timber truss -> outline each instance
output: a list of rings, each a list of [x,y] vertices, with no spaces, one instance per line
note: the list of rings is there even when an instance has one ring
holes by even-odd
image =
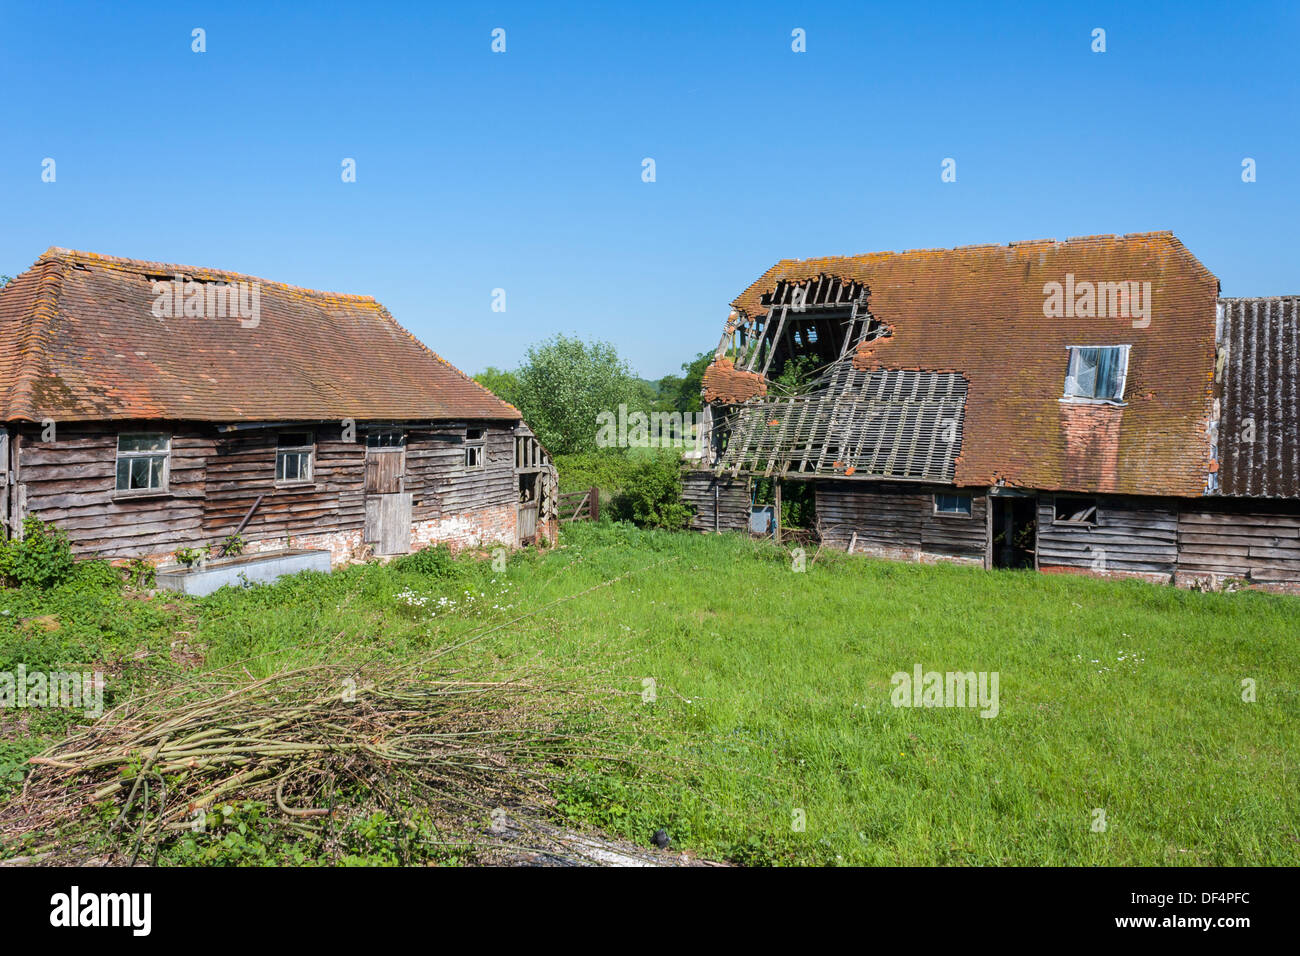
[[[778,371],[773,366],[773,359],[802,355],[816,358],[818,366],[823,368],[846,356],[861,338],[884,332],[867,310],[868,290],[861,284],[823,275],[815,279],[799,283],[779,282],[774,291],[763,295],[761,301],[768,311],[754,319],[729,325],[719,345],[719,354],[734,354],[736,368],[765,375]]]
[[[756,399],[737,407],[731,418],[727,444],[715,465],[716,473],[828,476],[951,483],[961,445],[967,387],[966,379],[958,373],[909,370],[863,370],[855,368],[850,350],[830,366],[812,391],[794,396]]]

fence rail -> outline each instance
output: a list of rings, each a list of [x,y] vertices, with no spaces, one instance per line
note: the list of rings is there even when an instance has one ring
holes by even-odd
[[[599,490],[596,486],[585,491],[562,493],[557,496],[559,522],[567,522],[583,520],[599,521]]]

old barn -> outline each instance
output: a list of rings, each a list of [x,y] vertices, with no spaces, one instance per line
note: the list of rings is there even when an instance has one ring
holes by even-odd
[[[405,331],[373,297],[320,292],[222,271],[133,260],[53,248],[0,291],[0,514],[6,535],[21,535],[23,518],[34,515],[65,530],[79,555],[166,561],[178,551],[217,549],[238,533],[252,552],[287,549],[328,549],[333,562],[402,553],[430,544],[515,546],[554,532],[555,470],[515,408],[493,396]]]
[[[1229,579],[1290,588],[1300,585],[1300,326],[1296,297],[1220,298],[1218,279],[1169,232],[1159,232],[778,262],[738,297],[702,386],[710,423],[708,451],[684,479],[698,530],[745,528],[759,486],[789,493],[796,481],[811,489],[820,541],[830,546],[890,557],[1141,576],[1152,580],[1216,586]],[[782,372],[790,368],[814,370],[797,386]]]

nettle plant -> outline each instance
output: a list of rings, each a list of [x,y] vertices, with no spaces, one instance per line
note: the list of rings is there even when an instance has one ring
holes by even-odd
[[[44,589],[66,582],[73,574],[76,564],[67,534],[63,530],[29,515],[22,521],[23,533],[21,538],[0,542],[0,576],[20,586],[31,586]]]
[[[219,544],[211,544],[201,548],[180,548],[175,553],[175,558],[177,562],[188,567],[198,563],[202,563],[215,558],[241,555],[248,544],[242,535],[236,534],[227,538]]]
[[[188,567],[193,565],[205,556],[207,549],[186,548],[177,549],[174,556],[177,562]]]

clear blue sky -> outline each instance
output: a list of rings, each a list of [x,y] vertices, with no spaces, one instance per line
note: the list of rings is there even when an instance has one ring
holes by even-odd
[[[1045,4],[805,3],[557,5],[62,3],[6,3],[0,10],[0,273],[22,272],[49,245],[240,271],[313,288],[375,295],[408,328],[465,371],[516,364],[526,344],[557,331],[612,340],[638,373],[655,378],[716,343],[730,300],[778,258],[1172,228],[1219,278],[1227,295],[1300,293],[1300,127],[1297,112],[1300,7],[1293,3]],[[944,157],[957,159],[957,183],[939,181]],[[1242,158],[1257,160],[1258,182],[1241,182]],[[206,29],[207,53],[191,53],[192,28]],[[490,52],[494,27],[507,30],[507,53]],[[343,158],[356,158],[357,183],[340,181]],[[642,158],[656,159],[657,182],[641,182]],[[507,312],[490,311],[492,289],[506,289]],[[1106,29],[1107,53],[1091,52],[1093,28]],[[791,52],[792,29],[806,30],[807,53]],[[56,159],[57,182],[41,182],[43,158]]]

